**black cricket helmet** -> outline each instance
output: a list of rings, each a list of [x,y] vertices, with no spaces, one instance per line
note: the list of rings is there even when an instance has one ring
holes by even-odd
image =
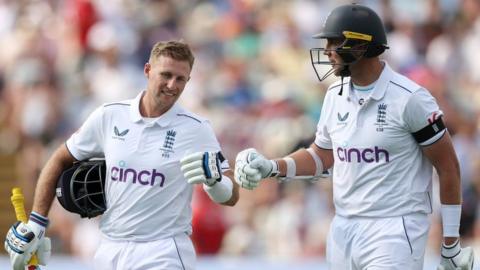
[[[316,39],[335,39],[343,41],[340,45],[333,49],[321,48],[314,48],[310,49],[311,62],[319,80],[322,81],[334,72],[334,68],[331,69],[320,78],[316,65],[332,65],[328,59],[322,60],[324,52],[331,50],[336,52],[342,59],[343,70],[339,73],[342,77],[346,76],[350,76],[349,65],[354,63],[364,57],[370,58],[378,56],[388,49],[385,28],[379,16],[371,9],[365,6],[356,4],[349,4],[340,6],[332,10],[325,22],[322,31],[312,37]]]
[[[63,208],[70,212],[79,214],[82,218],[86,217],[91,218],[102,214],[106,210],[105,189],[104,190],[106,171],[106,164],[104,159],[92,159],[90,160],[75,162],[73,166],[63,171],[57,183],[56,196]]]

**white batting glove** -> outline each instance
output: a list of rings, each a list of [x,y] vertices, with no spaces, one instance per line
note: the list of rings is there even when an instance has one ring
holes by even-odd
[[[264,156],[257,152],[257,149],[250,148],[242,151],[237,155],[236,159],[234,176],[237,183],[242,187],[251,190],[255,189],[259,184],[262,179],[274,176],[278,173],[278,167],[275,161],[266,159]]]
[[[441,256],[442,256],[440,264],[437,268],[437,270],[469,270],[473,269],[474,258],[473,249],[470,247],[461,248],[460,244],[458,239],[452,246],[445,246],[443,243],[442,246]]]
[[[15,270],[23,270],[34,253],[37,253],[38,261],[40,265],[47,265],[51,252],[51,242],[48,237],[44,237],[46,228],[48,224],[48,219],[34,212],[33,211],[28,222],[29,223],[17,222],[8,230],[4,245],[6,250],[9,254],[12,267]]]
[[[181,165],[181,169],[186,179],[189,184],[198,184],[203,183],[209,186],[214,186],[217,182],[221,181],[222,175],[220,164],[220,152],[197,152],[186,156],[180,160]]]

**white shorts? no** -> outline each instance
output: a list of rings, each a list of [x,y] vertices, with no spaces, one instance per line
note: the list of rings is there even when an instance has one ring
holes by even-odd
[[[329,269],[342,270],[365,270],[404,269],[419,270],[423,269],[424,254],[429,230],[430,222],[426,214],[412,214],[404,216],[383,218],[367,218],[361,217],[347,218],[339,216],[335,216],[331,225],[327,243],[327,260]]]
[[[181,234],[174,237],[148,242],[120,241],[111,240],[103,237],[99,247],[94,257],[94,269],[99,270],[184,270],[191,270],[195,269],[195,265],[196,257],[193,245],[188,235]]]

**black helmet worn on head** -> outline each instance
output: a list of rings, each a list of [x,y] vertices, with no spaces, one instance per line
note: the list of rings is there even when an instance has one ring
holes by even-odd
[[[106,203],[104,190],[106,170],[105,160],[101,159],[91,159],[93,160],[80,161],[73,164],[73,166],[63,171],[57,183],[56,196],[61,205],[68,211],[70,212],[79,214],[82,218],[85,217],[91,218],[102,214],[106,209]]]
[[[365,55],[367,57],[372,57],[377,56],[384,52],[384,50],[388,48],[386,34],[384,26],[379,16],[371,9],[365,6],[354,4],[345,5],[335,8],[328,16],[321,32],[313,36],[313,38],[335,38],[356,39],[370,42],[369,47]]]
[[[344,62],[341,77],[350,76],[349,65],[354,63],[364,57],[370,58],[380,55],[388,48],[386,34],[383,24],[379,16],[371,9],[365,6],[356,4],[350,4],[337,7],[328,15],[321,32],[313,36],[313,38],[320,39],[339,39],[344,41],[339,47],[334,49]],[[325,48],[312,48],[310,52],[312,63],[320,82],[334,72],[333,68],[322,77],[319,76],[316,65],[331,65],[330,61],[320,61],[321,53],[328,50]]]

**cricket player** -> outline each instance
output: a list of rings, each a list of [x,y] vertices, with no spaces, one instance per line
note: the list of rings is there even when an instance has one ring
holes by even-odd
[[[328,15],[322,32],[313,37],[326,41],[326,47],[311,49],[312,63],[319,79],[324,80],[331,73],[341,78],[329,87],[323,104],[314,142],[306,149],[301,149],[281,159],[268,160],[254,149],[245,149],[236,156],[235,179],[243,188],[254,189],[262,179],[279,176],[289,179],[299,176],[317,177],[333,166],[333,194],[336,214],[332,222],[327,243],[327,261],[330,269],[369,269],[423,269],[424,254],[430,224],[428,214],[432,213],[432,165],[439,175],[443,234],[442,257],[439,269],[471,269],[473,264],[473,253],[471,248],[461,248],[459,241],[461,202],[459,166],[450,137],[442,119],[443,115],[435,100],[426,89],[394,71],[378,57],[388,48],[384,27],[378,15],[368,7],[353,4],[337,7]],[[320,77],[317,68],[320,64],[330,65],[332,69]]]
[[[238,185],[232,181],[233,175],[219,145],[209,121],[182,108],[176,103],[190,78],[194,57],[188,45],[177,41],[155,43],[148,60],[144,67],[144,74],[147,79],[147,89],[133,99],[104,105],[95,110],[78,131],[56,150],[42,171],[36,188],[33,209],[28,223],[15,223],[8,232],[5,243],[14,270],[23,270],[33,252],[37,252],[41,264],[45,265],[44,254],[49,250],[45,242],[45,231],[49,221],[47,217],[55,192],[55,186],[60,174],[74,162],[100,156],[106,157],[106,179],[105,183],[106,209],[101,219],[100,227],[103,237],[93,260],[95,269],[104,270],[117,269],[195,269],[195,251],[189,236],[192,232],[191,198],[194,184],[200,184],[215,203],[232,206],[238,201]]]

